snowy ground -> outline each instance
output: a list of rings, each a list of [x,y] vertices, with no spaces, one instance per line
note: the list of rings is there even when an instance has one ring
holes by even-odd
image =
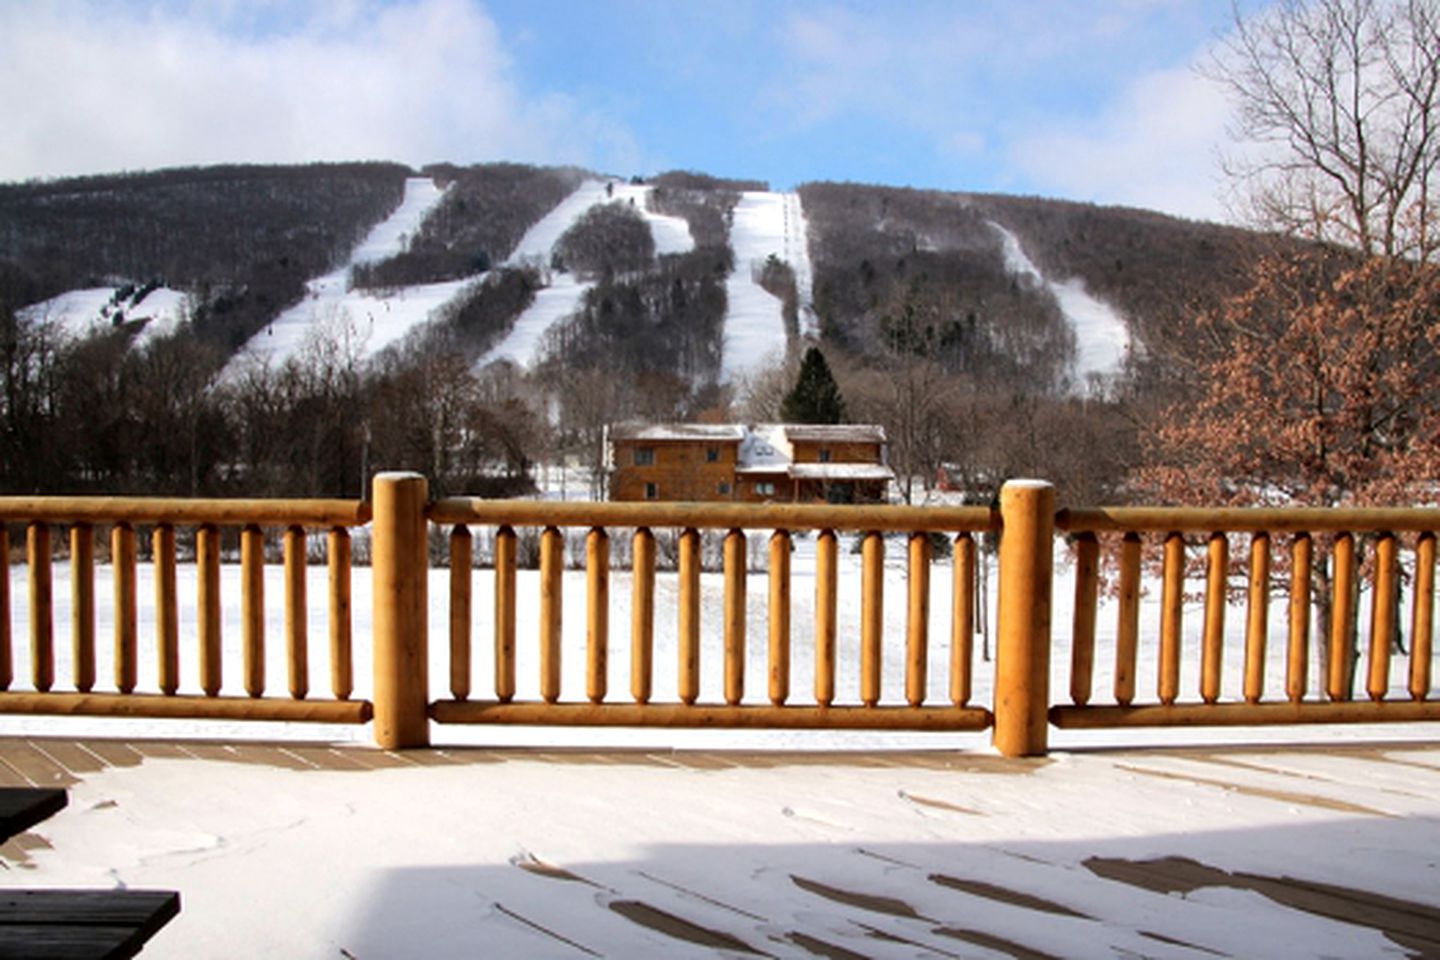
[[[130,323],[145,321],[138,337],[140,342],[173,332],[187,317],[189,308],[187,295],[182,292],[163,287],[151,291],[141,299],[136,296],[119,297],[120,287],[99,287],[72,291],[20,310],[20,318],[29,322],[53,324],[63,336],[79,338],[110,329],[121,318]]]
[[[1092,375],[1111,375],[1119,371],[1129,347],[1128,329],[1123,319],[1107,304],[1088,294],[1081,279],[1073,278],[1060,282],[1045,278],[1025,253],[1017,237],[998,223],[991,222],[991,226],[1001,235],[1007,267],[1013,274],[1027,278],[1035,284],[1046,287],[1056,298],[1062,313],[1075,331],[1077,348],[1075,368],[1078,380],[1083,383]]]
[[[1440,749],[1392,744],[1366,751],[1282,749],[1060,754],[1049,764],[940,753],[891,759],[651,753],[594,754],[478,752],[340,755],[301,748],[269,754],[196,746],[183,752],[142,745],[131,764],[85,774],[70,790],[70,807],[38,829],[47,842],[11,880],[29,886],[178,889],[183,910],[146,948],[145,958],[263,956],[307,958],[571,957],[1002,958],[1396,957],[1430,955],[1440,936]],[[110,757],[124,746],[90,744]]]

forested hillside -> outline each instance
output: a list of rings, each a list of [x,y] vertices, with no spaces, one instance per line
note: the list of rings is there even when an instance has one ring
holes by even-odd
[[[625,418],[774,420],[805,346],[819,346],[829,360],[852,417],[884,424],[905,497],[950,484],[982,497],[1001,479],[1024,472],[1061,477],[1086,500],[1117,495],[1134,456],[1136,419],[1166,397],[1169,363],[1192,317],[1246,286],[1249,266],[1276,241],[1256,234],[1141,211],[1023,198],[827,183],[803,185],[791,211],[762,183],[680,171],[628,182],[575,169],[502,164],[426,167],[369,163],[274,167],[229,166],[0,186],[0,449],[4,490],[355,495],[375,468],[424,469],[437,492],[512,493],[528,489],[534,463],[570,458],[599,470],[602,427]],[[189,320],[172,335],[140,339],[126,326],[65,332],[28,306],[73,289],[161,283],[186,295]],[[743,379],[724,372],[728,286],[738,276],[770,292],[785,323],[774,357],[753,357]],[[335,294],[352,291],[371,318],[441,294],[446,297],[382,352],[366,351],[359,316],[322,316],[313,280],[341,268]],[[778,250],[752,263],[735,262],[736,205],[755,196],[772,197],[809,260],[791,263]],[[1080,291],[1116,324],[1129,356],[1098,373],[1079,362],[1092,331],[1079,324],[1063,291]],[[358,242],[396,210],[416,176],[433,197],[390,254],[346,264]],[[300,350],[271,359],[236,351],[288,311],[313,327]],[[501,344],[545,297],[567,305],[541,328],[526,360],[485,359]]]
[[[194,330],[199,337],[229,351],[239,346],[281,309],[301,297],[305,281],[340,262],[365,231],[399,202],[408,169],[400,165],[371,163],[277,167],[229,166],[92,177],[22,185],[0,185],[0,294],[14,309],[75,288],[156,281],[195,294]]]

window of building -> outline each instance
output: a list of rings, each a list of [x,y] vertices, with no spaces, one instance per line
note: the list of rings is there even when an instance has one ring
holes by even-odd
[[[645,483],[645,498],[648,500],[654,500],[658,499],[658,485],[655,483]]]
[[[717,462],[719,459],[719,449],[716,447],[709,447],[706,451],[706,458],[707,462]]]
[[[831,462],[831,451],[827,448],[822,448],[819,452],[819,462],[823,463],[827,463]]]
[[[776,488],[774,482],[757,482],[755,485],[755,491],[757,495],[764,496],[774,496],[776,492]]]
[[[728,496],[731,491],[731,484],[727,481],[721,481],[718,486],[718,493],[723,496]]]
[[[636,447],[633,452],[633,460],[635,466],[649,466],[654,465],[655,459],[655,452],[653,447]]]

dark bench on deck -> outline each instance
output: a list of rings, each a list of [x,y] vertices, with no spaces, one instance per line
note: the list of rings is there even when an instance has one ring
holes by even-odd
[[[28,960],[104,960],[134,957],[156,932],[179,913],[179,894],[172,891],[33,889],[0,889],[0,959],[21,958]],[[34,826],[67,806],[67,796],[63,789],[37,788],[0,788],[0,843]]]

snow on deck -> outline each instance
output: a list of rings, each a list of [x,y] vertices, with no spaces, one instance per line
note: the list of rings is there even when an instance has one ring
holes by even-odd
[[[989,225],[1001,235],[1007,269],[1014,275],[1021,276],[1049,290],[1056,299],[1064,316],[1075,332],[1077,349],[1075,372],[1082,382],[1092,374],[1109,375],[1118,372],[1129,349],[1129,334],[1125,321],[1112,307],[1088,293],[1079,277],[1059,282],[1046,279],[1025,253],[1018,237],[998,223],[991,221]]]
[[[1440,903],[1433,870],[1440,853],[1440,748],[1422,743],[1334,749],[1286,747],[1068,753],[1043,761],[1003,760],[981,752],[790,754],[648,750],[603,753],[428,750],[398,753],[310,744],[278,746],[215,743],[36,740],[0,742],[0,759],[46,785],[69,782],[69,807],[35,830],[46,842],[8,848],[24,867],[12,875],[27,886],[181,890],[182,914],[146,944],[146,960],[236,955],[361,958],[504,957],[847,957],[1286,958],[1432,956],[1440,945]]]

